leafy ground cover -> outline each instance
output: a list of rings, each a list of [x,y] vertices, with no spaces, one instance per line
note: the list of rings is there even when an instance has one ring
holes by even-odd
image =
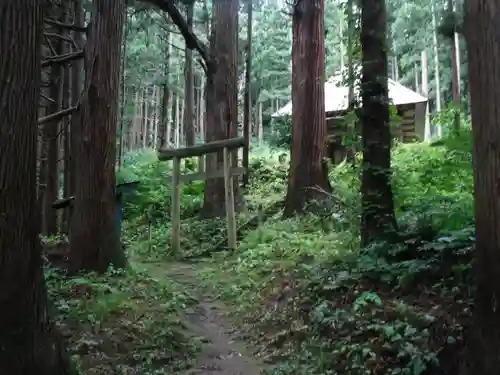
[[[79,374],[93,375],[102,374],[139,374],[150,375],[171,374],[188,368],[194,355],[199,348],[197,341],[191,336],[184,315],[197,301],[168,279],[156,279],[136,268],[125,271],[110,270],[106,276],[98,276],[90,274],[72,278],[67,278],[55,269],[47,269],[46,274],[50,296],[54,306],[57,325],[67,342],[72,359]]]
[[[393,182],[397,215],[403,237],[399,244],[378,244],[366,249],[359,249],[359,167],[346,164],[331,168],[332,196],[322,215],[282,220],[279,210],[270,214],[263,226],[247,225],[258,211],[276,205],[285,196],[288,154],[271,149],[257,150],[251,160],[252,183],[246,192],[247,211],[238,218],[241,242],[235,252],[224,252],[225,224],[220,220],[201,220],[197,215],[202,203],[202,184],[194,183],[183,187],[182,212],[183,254],[172,254],[169,247],[170,229],[169,164],[156,161],[153,152],[133,155],[121,172],[121,179],[142,181],[136,195],[128,197],[126,202],[125,241],[132,260],[169,262],[173,258],[190,258],[210,254],[196,265],[196,272],[204,282],[196,288],[205,289],[233,308],[233,321],[271,365],[268,372],[274,374],[408,374],[413,375],[450,373],[456,365],[472,305],[471,274],[474,233],[470,134],[466,131],[433,144],[396,145],[393,152]],[[112,337],[121,337],[123,326],[138,325],[136,333],[143,341],[157,343],[168,336],[173,344],[162,352],[146,350],[150,370],[160,360],[174,367],[184,366],[194,349],[192,341],[171,327],[178,327],[184,312],[193,301],[172,283],[160,284],[141,273],[125,274],[117,278],[109,274],[97,282],[91,277],[88,282],[95,290],[92,298],[73,298],[65,295],[75,287],[76,280],[64,281],[56,277],[51,289],[65,304],[76,304],[69,310],[63,302],[58,305],[61,326],[82,325],[88,327],[79,331],[90,332],[95,320],[105,322]],[[103,336],[100,332],[83,354],[78,350],[80,337],[71,337],[73,352],[87,368],[97,352],[106,353]],[[154,333],[160,327],[132,317],[141,316],[139,304],[134,301],[153,301],[148,318],[165,322],[163,334]],[[97,319],[88,311],[98,311],[106,295],[116,295],[104,304],[112,307],[126,301],[119,314],[123,319],[116,319],[109,309]],[[141,344],[118,352],[106,363],[125,363],[131,352],[141,357]],[[185,168],[194,167],[196,161],[190,161]],[[109,287],[120,292],[106,294]]]

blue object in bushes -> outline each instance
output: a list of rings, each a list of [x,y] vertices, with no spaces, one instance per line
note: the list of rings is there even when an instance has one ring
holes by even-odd
[[[116,207],[115,216],[116,224],[118,232],[121,238],[121,224],[123,213],[123,195],[127,193],[134,193],[137,189],[139,181],[135,181],[131,182],[123,183],[116,185],[115,200]]]

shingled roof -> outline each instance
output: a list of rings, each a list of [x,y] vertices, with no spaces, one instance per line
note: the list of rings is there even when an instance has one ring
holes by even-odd
[[[337,74],[329,79],[325,84],[325,113],[341,111],[348,109],[348,89],[347,85],[342,84],[342,74]],[[398,105],[418,103],[422,103],[427,102],[427,98],[391,79],[388,78],[389,98],[394,105]],[[270,116],[275,118],[292,114],[292,103],[291,101]]]

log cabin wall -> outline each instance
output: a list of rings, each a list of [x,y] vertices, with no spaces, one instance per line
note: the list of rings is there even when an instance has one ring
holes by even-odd
[[[415,131],[415,104],[405,104],[397,106],[397,111],[400,118],[400,122],[399,126],[393,127],[393,137],[405,143],[415,142],[419,139]],[[326,118],[327,127],[329,136],[337,138],[348,134],[348,130],[346,125],[344,122],[345,111],[341,112],[337,112],[327,113]]]
[[[397,138],[404,143],[409,143],[416,142],[418,139],[417,135],[415,131],[415,104],[406,104],[397,106],[398,114],[401,118],[401,122],[399,128],[398,126],[399,132]]]
[[[348,149],[342,142],[342,137],[348,134],[349,130],[344,122],[344,116],[346,115],[346,111],[340,112],[332,112],[326,114],[326,120],[328,135],[328,156],[334,165],[338,165],[346,158],[348,151],[354,151]],[[400,117],[399,122],[399,126],[392,126],[393,137],[404,143],[410,143],[415,142],[419,139],[415,131],[415,104],[406,104],[397,106],[397,112]]]

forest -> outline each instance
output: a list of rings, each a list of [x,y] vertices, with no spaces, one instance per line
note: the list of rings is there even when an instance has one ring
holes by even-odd
[[[500,79],[500,24],[500,0],[17,0],[2,0],[0,8],[0,375],[273,375],[500,375],[500,290],[495,281],[500,272],[500,114],[495,97]]]

